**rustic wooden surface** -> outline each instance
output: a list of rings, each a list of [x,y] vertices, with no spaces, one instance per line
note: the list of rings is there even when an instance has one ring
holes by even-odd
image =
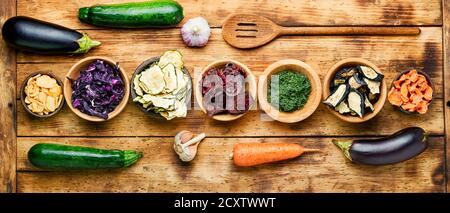
[[[15,192],[16,188],[16,131],[15,127],[16,117],[16,103],[15,98],[16,84],[15,86],[16,78],[16,55],[14,50],[7,48],[0,33],[0,192]],[[0,26],[3,26],[3,24],[8,18],[16,15],[16,0],[2,0],[0,7]]]
[[[135,137],[109,138],[72,138],[19,137],[18,142],[18,192],[93,192],[97,191],[120,192],[214,192],[220,191],[247,192],[327,192],[331,191],[340,192],[406,192],[410,191],[421,192],[445,192],[445,184],[443,175],[444,163],[443,137],[432,137],[430,148],[423,155],[401,164],[379,167],[354,165],[346,160],[330,141],[330,138],[208,138],[199,145],[199,156],[190,164],[183,164],[172,150],[172,138]],[[114,171],[79,172],[39,172],[27,162],[26,152],[33,144],[48,141],[54,142],[98,147],[134,149],[144,152],[144,158],[140,160],[138,164],[126,170]],[[284,162],[270,165],[265,165],[254,168],[238,168],[232,165],[229,155],[235,142],[269,142],[273,141],[297,143],[307,147],[325,150],[324,154],[306,154],[299,158]]]
[[[2,119],[17,105],[17,131],[13,131],[14,117],[9,113],[8,145],[0,144],[0,159],[8,155],[7,162],[10,170],[0,171],[2,181],[0,191],[13,191],[16,161],[13,157],[17,154],[17,192],[57,191],[62,192],[100,192],[104,191],[125,192],[189,192],[193,191],[226,192],[447,192],[445,138],[450,132],[445,123],[449,124],[449,108],[445,106],[450,96],[448,83],[444,91],[444,79],[449,79],[448,54],[444,59],[443,52],[449,53],[448,41],[444,47],[443,34],[449,33],[448,22],[448,6],[439,0],[366,1],[360,0],[318,1],[247,1],[179,0],[185,9],[186,19],[200,15],[206,17],[213,27],[211,40],[206,48],[187,48],[182,44],[178,29],[166,29],[124,30],[97,28],[79,22],[76,16],[79,7],[100,3],[121,2],[128,0],[65,1],[53,0],[17,0],[17,14],[30,16],[82,30],[103,43],[101,47],[81,56],[46,56],[17,52],[17,65],[11,62],[16,54],[2,45],[1,77],[8,75],[8,79],[0,78],[3,105],[4,96],[14,96],[14,81],[18,86],[29,73],[40,70],[48,70],[62,78],[73,63],[84,57],[98,55],[110,57],[121,63],[130,76],[139,63],[168,49],[178,49],[184,54],[187,67],[193,74],[214,60],[224,58],[235,58],[247,65],[258,75],[271,63],[281,59],[292,58],[302,60],[314,68],[322,79],[329,67],[340,60],[349,57],[363,57],[376,64],[386,75],[389,84],[397,73],[406,69],[415,68],[423,70],[431,76],[436,89],[435,98],[429,113],[425,116],[409,116],[396,111],[387,103],[377,117],[367,123],[355,125],[341,122],[335,118],[322,106],[308,119],[298,124],[283,124],[271,121],[261,121],[261,113],[255,110],[237,121],[223,123],[211,120],[198,110],[190,110],[187,119],[171,122],[153,120],[140,111],[130,102],[124,112],[110,122],[95,125],[79,119],[66,106],[57,116],[44,120],[38,120],[27,115],[20,102],[11,102],[12,109],[1,108]],[[285,26],[313,25],[317,26],[362,25],[397,26],[401,25],[420,26],[422,31],[420,36],[412,37],[400,36],[386,37],[376,36],[326,37],[320,36],[282,37],[264,47],[248,51],[233,49],[222,40],[220,26],[225,17],[235,11],[244,12],[258,12]],[[42,171],[32,167],[26,160],[26,152],[34,143],[51,142],[107,148],[136,149],[144,152],[145,157],[132,167],[125,170],[85,172],[56,172]],[[420,126],[431,132],[430,149],[415,159],[392,166],[373,167],[355,165],[345,160],[339,150],[329,142],[335,137],[351,138],[388,135],[404,127],[415,125]],[[322,149],[323,153],[308,154],[294,160],[276,164],[244,169],[233,167],[228,156],[234,143],[243,142],[282,141],[298,143],[309,147]],[[198,158],[191,164],[181,164],[171,149],[173,135],[184,128],[196,132],[205,132],[210,136],[200,145]],[[15,4],[11,3],[10,7],[0,6],[9,14],[15,14]],[[17,151],[14,139],[17,133]],[[2,85],[9,85],[6,91]]]
[[[236,59],[247,65],[257,75],[261,74],[268,65],[280,59],[293,58],[304,61],[317,71],[321,79],[332,65],[341,59],[351,57],[367,58],[379,67],[386,75],[386,81],[390,83],[397,73],[410,68],[422,69],[431,75],[436,85],[436,98],[430,111],[426,116],[408,116],[396,111],[387,102],[380,115],[369,122],[357,125],[339,121],[322,105],[309,119],[296,124],[286,124],[260,120],[261,111],[251,112],[242,119],[226,123],[207,119],[200,110],[190,112],[187,119],[167,122],[150,119],[132,103],[113,121],[100,124],[87,122],[78,118],[65,107],[62,112],[50,119],[37,120],[29,116],[22,107],[18,107],[18,136],[83,136],[87,135],[108,136],[172,136],[177,132],[184,129],[192,129],[196,131],[207,131],[209,136],[293,136],[306,135],[310,136],[329,135],[360,135],[389,134],[402,127],[415,124],[424,127],[434,135],[444,135],[442,79],[442,29],[437,27],[422,27],[422,35],[415,37],[282,37],[266,46],[257,49],[245,51],[232,48],[222,40],[219,29],[214,29],[212,38],[207,47],[202,49],[186,48],[180,39],[178,29],[156,30],[141,30],[123,31],[99,30],[87,31],[90,36],[103,42],[103,46],[87,54],[88,56],[99,55],[108,56],[121,63],[129,76],[140,63],[148,58],[159,55],[170,47],[178,49],[185,55],[185,64],[195,77],[194,70],[198,70],[215,60],[226,57]],[[60,56],[50,57],[33,54],[18,53],[18,85],[22,82],[31,71],[42,70],[49,71],[62,78],[72,64],[85,56]],[[135,52],[138,48],[144,50],[145,54]],[[321,126],[324,128],[309,128],[312,126]],[[134,38],[133,42],[126,38]]]
[[[445,123],[446,135],[445,133],[446,141],[446,160],[447,158],[446,170],[445,170],[447,177],[450,177],[449,173],[450,169],[450,144],[450,128],[450,82],[448,82],[450,79],[450,1],[446,0],[447,1],[443,1],[443,29],[444,51],[444,77],[445,99],[444,103],[446,104],[445,111]],[[450,191],[450,184],[447,180],[447,191]]]

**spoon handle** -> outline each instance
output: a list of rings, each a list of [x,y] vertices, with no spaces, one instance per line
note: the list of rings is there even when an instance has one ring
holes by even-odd
[[[280,31],[280,35],[420,35],[420,27],[282,27]]]

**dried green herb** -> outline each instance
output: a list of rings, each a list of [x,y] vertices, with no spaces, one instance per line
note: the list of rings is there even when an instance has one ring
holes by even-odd
[[[311,87],[310,83],[308,79],[305,75],[295,71],[289,70],[279,72],[271,77],[268,89],[268,102],[278,109],[283,112],[291,112],[297,110],[301,108],[305,105],[307,101],[311,91]]]

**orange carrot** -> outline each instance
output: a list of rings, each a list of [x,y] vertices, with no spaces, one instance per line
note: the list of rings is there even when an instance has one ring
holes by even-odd
[[[306,152],[314,152],[320,150],[312,149],[306,149],[298,144],[282,143],[240,143],[234,145],[233,154],[234,164],[238,166],[255,166],[257,165],[285,160],[297,157]]]

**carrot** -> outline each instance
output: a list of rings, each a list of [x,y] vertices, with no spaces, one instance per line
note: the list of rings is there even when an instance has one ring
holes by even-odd
[[[410,112],[417,112],[421,114],[425,114],[428,110],[428,106],[433,98],[433,90],[429,83],[427,79],[423,74],[419,74],[416,70],[410,70],[409,72],[402,75],[398,80],[394,81],[393,87],[391,89],[388,94],[388,100],[392,105],[401,107],[401,108]]]
[[[235,165],[240,166],[253,166],[285,160],[297,157],[301,155],[305,152],[314,152],[320,150],[312,149],[306,149],[298,144],[282,143],[240,143],[234,145],[233,154],[233,160]]]
[[[390,103],[396,106],[401,106],[403,103],[400,92],[399,90],[393,87],[393,89],[392,87],[388,94],[388,99]]]

